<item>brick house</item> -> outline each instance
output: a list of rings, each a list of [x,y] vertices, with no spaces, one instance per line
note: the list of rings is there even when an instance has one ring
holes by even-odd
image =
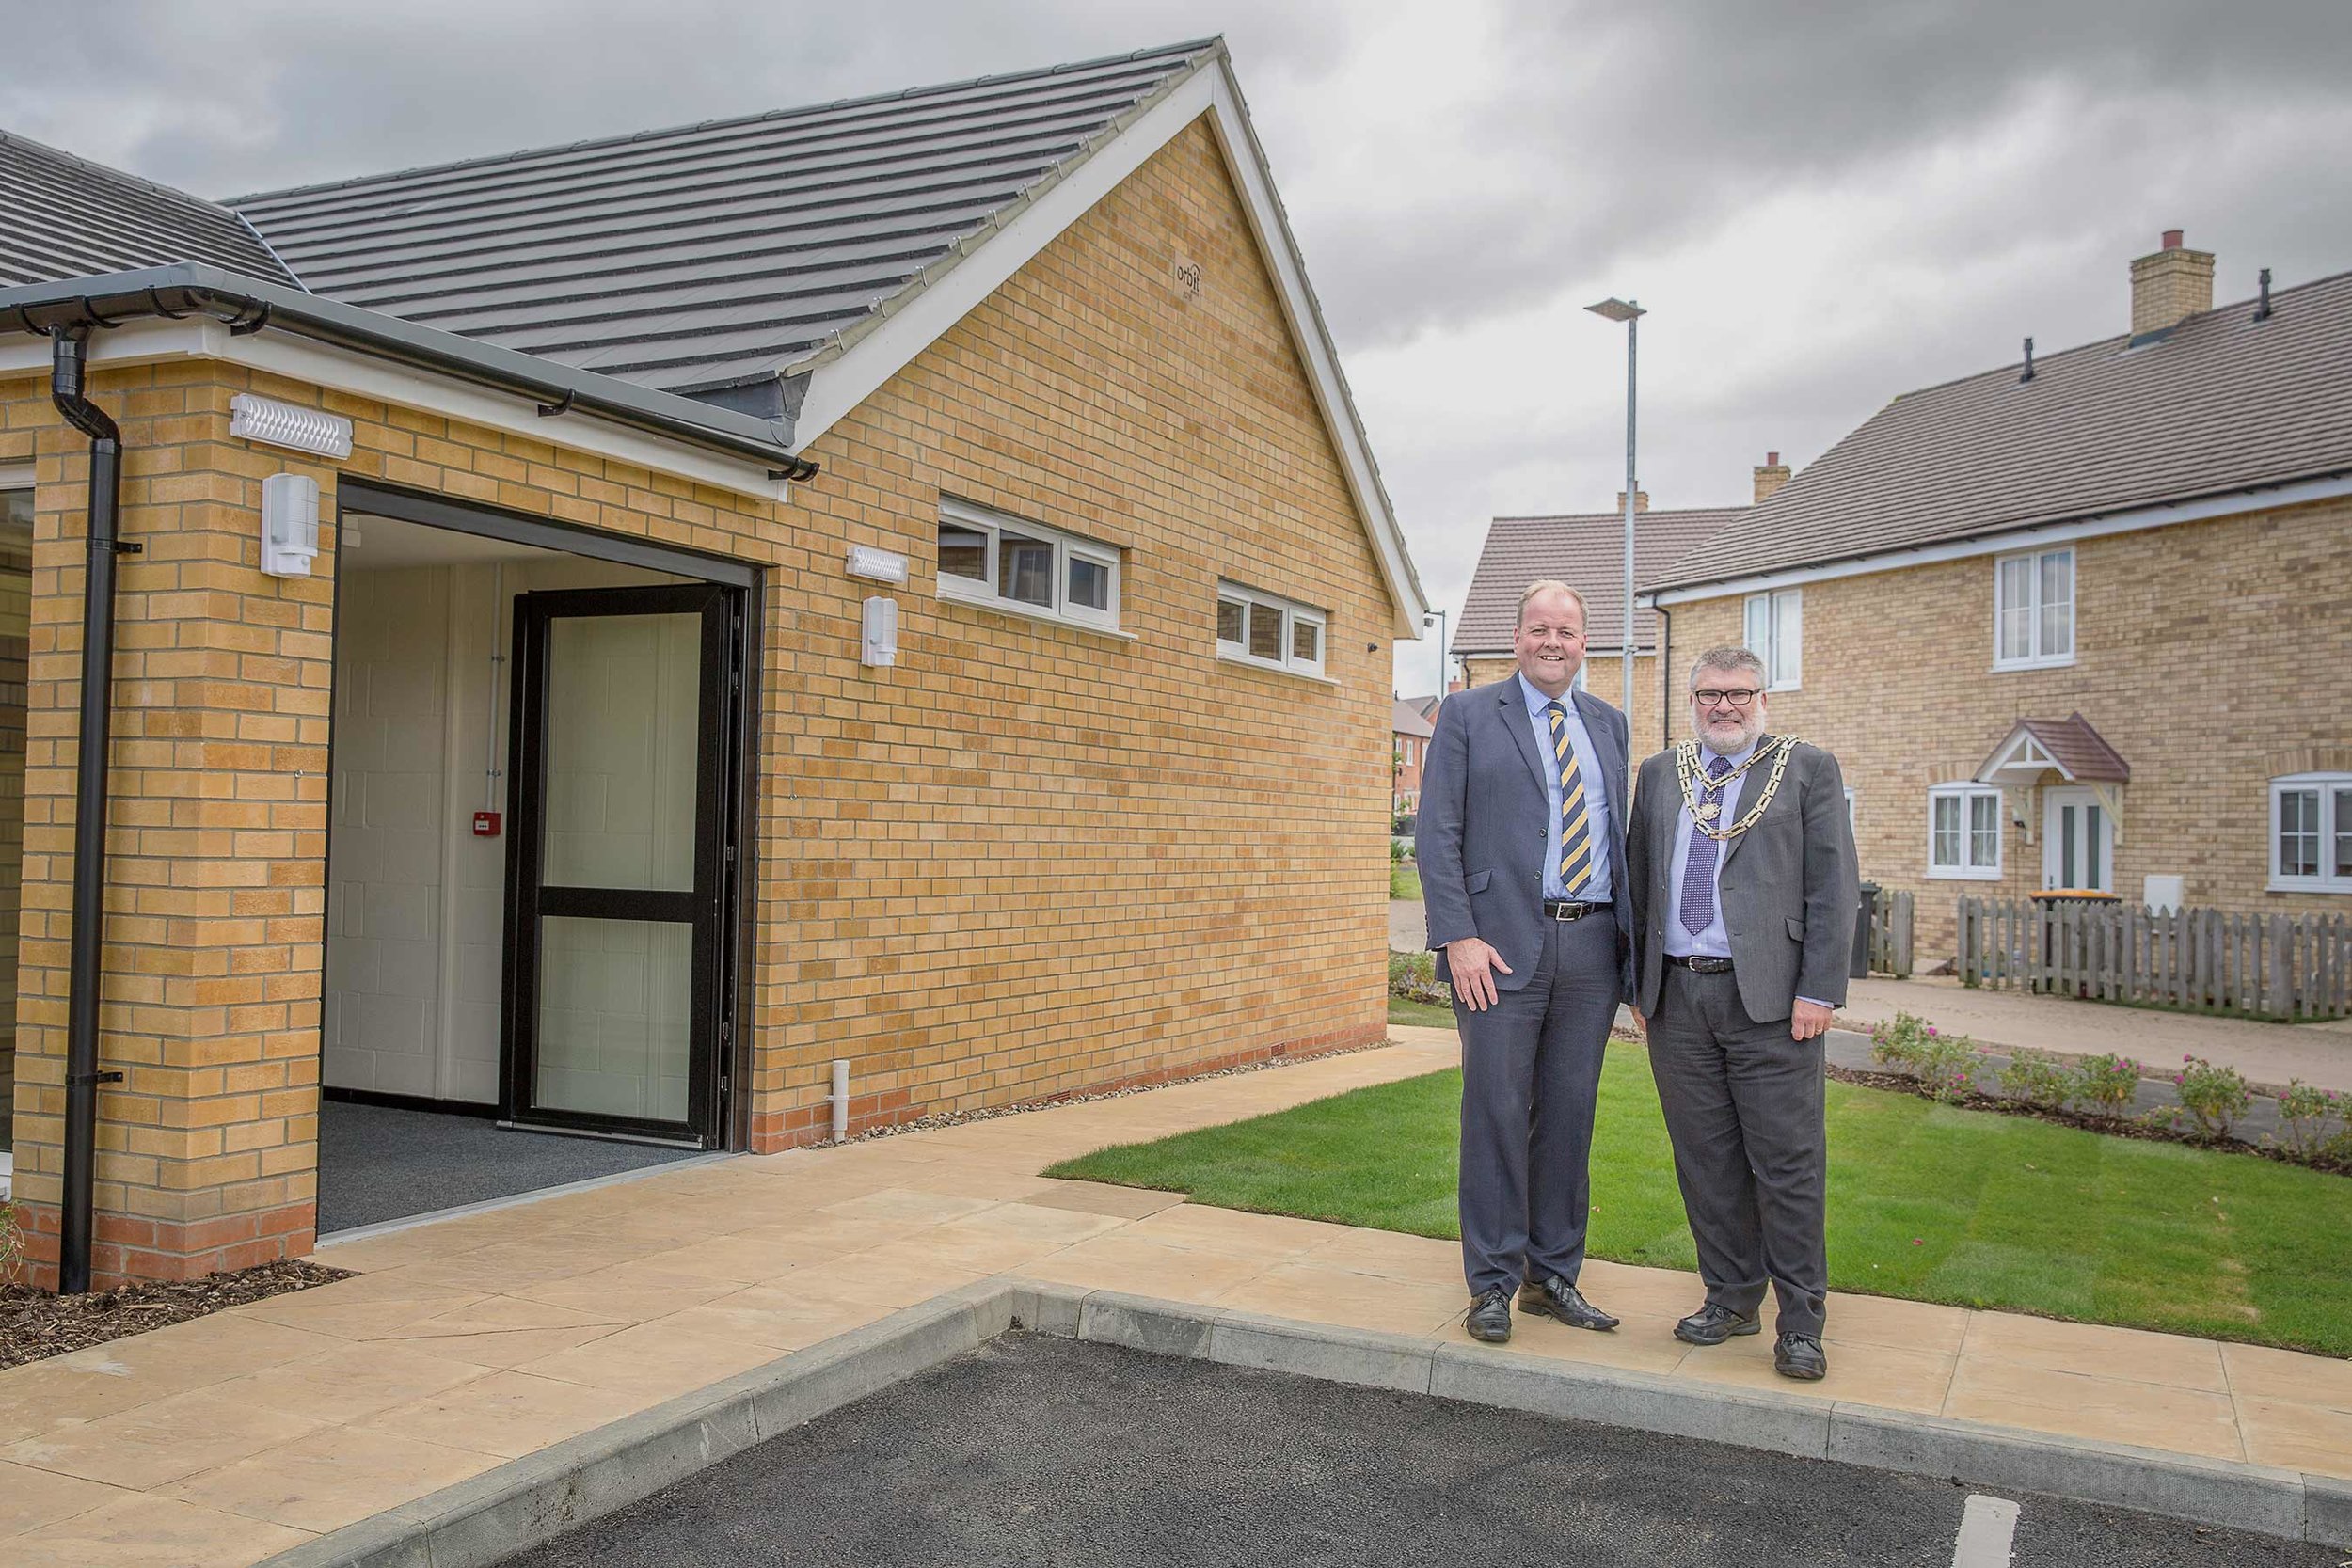
[[[1424,717],[1417,702],[1400,698],[1392,702],[1393,780],[1392,807],[1396,814],[1417,812],[1427,743],[1434,735],[1433,717]]]
[[[1425,606],[1220,40],[1075,66],[214,203],[5,137],[0,204],[0,799],[15,961],[13,1163],[44,1278],[94,1229],[93,1276],[184,1275],[310,1251],[320,1221],[322,1117],[362,1103],[703,1149],[773,1150],[828,1136],[834,1064],[847,1061],[850,1129],[1379,1038],[1386,1011],[1379,694]],[[78,762],[86,597],[95,626],[112,601],[111,768]],[[120,564],[107,548],[97,424],[119,426]],[[1062,962],[1073,922],[1087,930],[1084,969]]]
[[[1616,511],[1605,514],[1498,517],[1491,520],[1452,642],[1469,686],[1483,685],[1516,672],[1513,639],[1519,595],[1530,581],[1549,578],[1567,582],[1584,595],[1587,607],[1587,658],[1579,683],[1611,705],[1623,704],[1623,492]],[[1738,516],[1742,507],[1651,511],[1647,493],[1636,493],[1635,561],[1637,584],[1647,583]],[[1638,749],[1658,736],[1655,613],[1637,605],[1635,619],[1635,699],[1629,732]],[[1758,501],[1789,474],[1775,454],[1754,473]]]
[[[1704,646],[1746,641],[1773,662],[1772,725],[1832,748],[1845,766],[1865,878],[1915,893],[1921,959],[1951,952],[1955,895],[2083,889],[2156,904],[2249,911],[2324,910],[2352,893],[2352,722],[2310,683],[2352,657],[2352,273],[2212,308],[2213,256],[2184,247],[2177,230],[2132,265],[2130,331],[1901,395],[1692,557],[1653,579],[1644,598],[1666,613],[1670,679]]]

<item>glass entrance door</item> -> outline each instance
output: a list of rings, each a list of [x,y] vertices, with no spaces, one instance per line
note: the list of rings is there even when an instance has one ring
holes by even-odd
[[[718,1144],[722,1138],[729,794],[732,785],[730,589],[691,585],[524,594],[516,600],[508,897],[504,1115],[516,1124]]]

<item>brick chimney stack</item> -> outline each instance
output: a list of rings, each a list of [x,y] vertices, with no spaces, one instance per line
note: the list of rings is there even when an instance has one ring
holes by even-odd
[[[2137,340],[2167,332],[2185,318],[2212,309],[2215,254],[2183,247],[2183,230],[2164,230],[2159,251],[2132,261],[2132,337]]]
[[[1753,500],[1756,505],[1763,504],[1792,478],[1792,468],[1781,463],[1778,451],[1772,451],[1767,454],[1766,464],[1753,467]]]
[[[1645,513],[1649,509],[1650,499],[1645,491],[1636,490],[1634,503],[1636,514]],[[1614,515],[1622,515],[1625,505],[1625,493],[1621,491],[1616,493]]]

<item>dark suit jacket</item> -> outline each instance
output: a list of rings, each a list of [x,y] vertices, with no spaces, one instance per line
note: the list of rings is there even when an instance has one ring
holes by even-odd
[[[1842,1006],[1846,998],[1858,893],[1857,862],[1838,764],[1829,752],[1800,742],[1771,805],[1748,831],[1723,846],[1716,879],[1742,1006],[1757,1023],[1788,1018],[1798,995]],[[1655,1011],[1661,988],[1666,922],[1677,917],[1672,902],[1671,870],[1682,801],[1672,751],[1647,758],[1640,772],[1629,831],[1630,882],[1636,905],[1636,1006],[1646,1015]],[[1741,787],[1740,814],[1752,808],[1771,770],[1767,764],[1747,774]]]
[[[1542,884],[1552,834],[1548,787],[1553,759],[1537,747],[1518,676],[1448,696],[1440,706],[1423,771],[1415,845],[1432,947],[1438,951],[1437,976],[1450,983],[1443,949],[1447,942],[1475,935],[1495,947],[1513,973],[1494,976],[1501,990],[1522,989],[1539,958],[1543,938]],[[1605,830],[1619,932],[1634,930],[1627,857],[1628,735],[1626,717],[1611,705],[1581,690],[1570,694],[1598,757],[1609,808]],[[1633,975],[1629,942],[1620,942],[1620,992],[1629,998]]]

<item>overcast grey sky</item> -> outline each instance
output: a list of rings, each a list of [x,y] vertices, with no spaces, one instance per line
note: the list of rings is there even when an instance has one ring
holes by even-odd
[[[2247,297],[2265,264],[2282,287],[2352,267],[2352,6],[2347,0],[1661,0],[1607,5],[1580,0],[1323,0],[1244,6],[870,0],[852,6],[416,0],[402,6],[119,0],[106,6],[1,0],[0,126],[212,197],[1038,66],[1223,31],[1432,599],[1457,610],[1490,515],[1610,507],[1623,473],[1623,333],[1581,309],[1612,293],[1643,301],[1642,482],[1659,507],[1737,503],[1768,448],[1801,467],[1900,390],[2010,362],[2026,333],[2048,352],[2126,325],[2127,263],[2172,226],[2218,257],[2217,299]],[[1435,648],[1400,647],[1397,684],[1408,692],[1435,687]]]

